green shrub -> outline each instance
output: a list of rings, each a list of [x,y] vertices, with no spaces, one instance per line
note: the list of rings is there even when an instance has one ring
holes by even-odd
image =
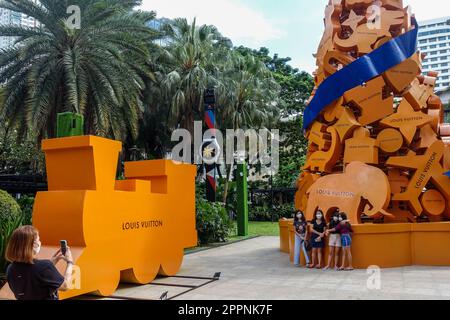
[[[280,205],[275,208],[276,216],[277,220],[281,219],[282,218],[293,218],[296,211],[294,204],[295,203],[286,203],[281,205]]]
[[[252,221],[263,222],[267,222],[272,220],[272,213],[270,207],[264,206],[254,206],[249,208],[249,220]],[[292,203],[288,203],[276,206],[273,211],[273,221],[277,221],[282,218],[292,218],[295,211],[294,204]]]
[[[32,214],[35,198],[30,196],[24,195],[19,199],[17,201],[22,211],[23,220],[22,224],[25,225],[32,225]]]
[[[21,209],[17,202],[6,192],[0,189],[0,276],[5,274],[7,263],[4,256],[7,243],[13,231],[18,228],[21,224],[23,219]]]
[[[249,221],[261,222],[264,221],[271,221],[271,211],[269,207],[265,206],[250,206],[249,209]]]
[[[209,202],[203,199],[196,200],[196,225],[198,233],[199,244],[204,245],[209,243],[226,242],[232,229],[233,225],[225,208],[221,204]]]

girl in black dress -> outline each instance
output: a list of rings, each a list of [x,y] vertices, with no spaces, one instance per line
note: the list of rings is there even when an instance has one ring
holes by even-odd
[[[319,209],[315,214],[312,223],[313,228],[312,229],[311,241],[312,251],[312,263],[307,267],[321,269],[322,267],[323,254],[323,250],[325,247],[325,234],[327,227],[325,218],[323,212]],[[319,263],[316,266],[316,261]]]

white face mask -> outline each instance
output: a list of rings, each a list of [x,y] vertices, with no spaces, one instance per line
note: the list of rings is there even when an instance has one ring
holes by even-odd
[[[339,221],[342,222],[343,220],[342,216],[341,218],[340,216]]]
[[[339,219],[338,217],[334,217],[333,219],[336,223]]]
[[[38,242],[34,242],[33,248],[33,252],[35,256],[36,255],[40,253],[41,247],[41,243],[39,240]]]
[[[322,219],[323,216],[319,214],[320,215],[315,216],[318,218],[316,219]]]

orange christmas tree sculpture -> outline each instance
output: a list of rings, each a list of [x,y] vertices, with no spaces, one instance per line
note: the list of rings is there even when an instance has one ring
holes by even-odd
[[[320,209],[328,216],[336,209],[346,212],[354,224],[366,219],[390,222],[445,221],[450,219],[450,178],[444,174],[450,170],[450,134],[449,125],[443,124],[443,108],[440,98],[433,92],[438,75],[437,71],[421,74],[423,54],[416,52],[399,64],[358,86],[346,91],[342,96],[326,107],[305,131],[309,142],[307,160],[298,182],[298,191],[296,195],[296,208],[307,213],[308,219],[312,219],[315,210]],[[325,31],[317,53],[317,69],[315,73],[315,88],[310,101],[317,95],[321,84],[334,74],[346,68],[358,59],[363,59],[388,42],[415,29],[410,8],[404,8],[401,0],[385,0],[381,1],[365,0],[330,0],[325,12]]]

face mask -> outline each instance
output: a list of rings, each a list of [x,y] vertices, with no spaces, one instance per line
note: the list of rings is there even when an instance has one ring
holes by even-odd
[[[297,218],[300,220],[302,217],[302,215],[300,214],[296,216],[298,217]]]
[[[333,219],[336,223],[339,219],[338,217],[334,217]]]
[[[341,218],[340,216],[339,221],[342,222],[343,220],[342,216]]]
[[[41,243],[39,242],[35,242],[33,246],[33,251],[35,255],[39,254],[39,253],[41,249]]]
[[[316,219],[322,219],[323,216],[319,214],[320,215],[315,216],[318,218]]]

